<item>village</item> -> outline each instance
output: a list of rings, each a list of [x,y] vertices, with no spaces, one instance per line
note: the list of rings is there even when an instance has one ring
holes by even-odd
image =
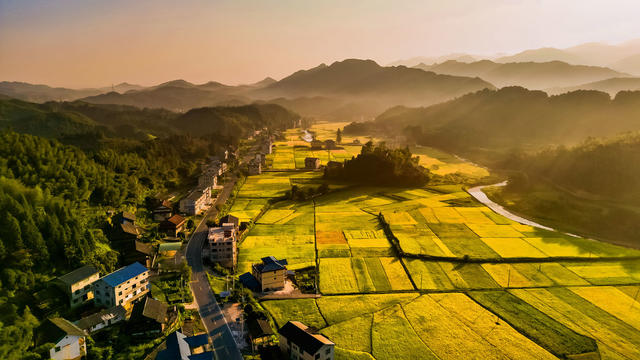
[[[265,130],[255,132],[243,149],[229,149],[203,163],[197,185],[180,196],[176,195],[155,199],[147,214],[153,224],[140,224],[140,209],[110,213],[110,239],[121,252],[123,267],[104,275],[94,266],[86,265],[55,279],[46,294],[35,294],[44,299],[52,293],[63,294],[66,317],[50,317],[38,328],[35,345],[48,347],[51,359],[81,359],[87,357],[87,341],[107,341],[113,332],[123,334],[134,343],[154,343],[155,347],[146,358],[159,360],[178,359],[206,360],[220,358],[216,351],[223,346],[232,358],[250,358],[260,352],[275,359],[284,356],[297,359],[333,359],[333,342],[306,325],[293,319],[280,328],[276,328],[265,313],[258,311],[257,299],[315,298],[319,296],[314,280],[306,286],[296,279],[295,272],[287,269],[287,259],[278,259],[268,253],[246,273],[237,274],[238,244],[253,224],[226,213],[239,177],[260,174],[268,169],[266,159],[272,153],[276,137],[281,136]],[[212,329],[207,325],[206,300],[199,299],[193,287],[196,280],[192,279],[192,264],[187,254],[190,243],[197,244],[197,263],[204,266],[208,286],[215,296],[214,304],[223,320],[224,326]],[[304,160],[305,170],[321,171],[320,159],[308,156]],[[333,149],[337,146],[333,140],[323,142],[312,140],[312,149]],[[217,345],[211,334],[221,329],[228,332],[226,342]],[[341,166],[341,163],[333,162],[329,166]],[[200,236],[204,236],[202,243],[196,243]]]

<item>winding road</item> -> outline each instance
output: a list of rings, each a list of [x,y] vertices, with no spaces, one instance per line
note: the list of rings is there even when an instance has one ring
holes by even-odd
[[[228,199],[235,184],[235,178],[225,184],[214,205],[209,209],[189,240],[186,251],[187,264],[192,268],[192,281],[190,285],[203,323],[213,344],[213,350],[215,358],[221,360],[239,360],[243,359],[242,355],[236,344],[230,329],[217,302],[208,282],[205,269],[202,260],[202,250],[205,244],[207,237],[207,229],[206,220],[217,216],[218,211],[215,205],[223,205]]]

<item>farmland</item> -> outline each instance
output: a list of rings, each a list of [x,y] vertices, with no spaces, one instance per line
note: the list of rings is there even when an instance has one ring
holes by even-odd
[[[637,345],[640,341],[640,251],[518,224],[494,212],[473,199],[459,183],[429,185],[422,188],[391,188],[327,182],[331,192],[302,201],[284,200],[269,201],[285,194],[293,186],[317,186],[325,181],[321,172],[302,171],[305,156],[315,156],[324,162],[344,160],[334,150],[315,153],[300,139],[301,131],[296,129],[287,131],[286,140],[278,142],[268,162],[271,171],[249,177],[238,192],[230,213],[255,222],[239,247],[238,272],[249,271],[251,264],[266,256],[287,259],[290,271],[310,267],[318,272],[317,298],[266,300],[261,303],[279,327],[289,320],[299,320],[315,328],[336,343],[336,359],[414,359],[417,354],[426,359],[486,358],[490,359],[619,358],[640,359]],[[421,161],[435,173],[450,171],[478,177],[485,176],[484,169],[436,150],[420,148]],[[312,129],[320,140],[335,139],[335,127],[323,124]],[[342,150],[349,154],[357,154],[359,146],[350,145]]]

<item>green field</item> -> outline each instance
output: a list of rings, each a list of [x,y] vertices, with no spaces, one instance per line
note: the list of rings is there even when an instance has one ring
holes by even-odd
[[[640,341],[640,262],[635,258],[640,252],[613,245],[565,235],[518,224],[495,213],[476,201],[457,183],[417,188],[390,188],[329,183],[330,193],[305,202],[275,201],[256,219],[271,198],[281,196],[293,185],[316,186],[324,182],[321,172],[276,171],[250,177],[238,193],[232,212],[257,222],[239,246],[239,272],[245,272],[262,257],[271,255],[288,260],[291,270],[317,266],[320,298],[261,301],[278,326],[290,320],[297,320],[313,327],[336,343],[336,359],[412,359],[416,358],[451,359],[475,358],[500,359],[552,359],[558,357],[589,359],[640,358],[637,345]],[[280,169],[287,170],[303,167],[304,157],[317,156],[323,161],[337,159],[359,149],[315,153],[300,138],[300,130],[286,132],[287,140],[278,143],[270,161]],[[422,162],[429,162],[441,173],[458,171],[480,177],[484,169],[439,152],[426,149]],[[335,127],[324,124],[314,130],[321,140],[335,137]],[[382,214],[393,235],[389,239],[378,219],[377,214]]]

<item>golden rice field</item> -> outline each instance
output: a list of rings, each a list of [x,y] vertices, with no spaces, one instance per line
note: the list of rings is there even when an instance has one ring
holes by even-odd
[[[458,183],[409,189],[342,185],[329,193],[304,202],[280,201],[266,208],[268,199],[283,195],[292,185],[319,184],[323,181],[319,172],[275,171],[249,177],[239,192],[231,209],[232,214],[256,223],[239,246],[239,273],[249,271],[251,264],[268,255],[288,259],[290,269],[317,268],[319,298],[268,300],[260,302],[279,327],[289,320],[298,320],[312,326],[336,343],[336,359],[555,359],[640,359],[640,252],[614,245],[565,235],[515,223],[477,202]],[[299,131],[290,131],[270,157],[275,169],[290,170],[303,166],[304,157],[314,155],[299,138]],[[459,171],[482,177],[484,169],[433,149],[417,149],[423,163],[442,173]],[[321,124],[312,128],[321,140],[335,137],[336,124]],[[389,225],[390,233],[385,233],[378,218],[379,213]],[[316,155],[323,161],[338,159],[333,153]]]

